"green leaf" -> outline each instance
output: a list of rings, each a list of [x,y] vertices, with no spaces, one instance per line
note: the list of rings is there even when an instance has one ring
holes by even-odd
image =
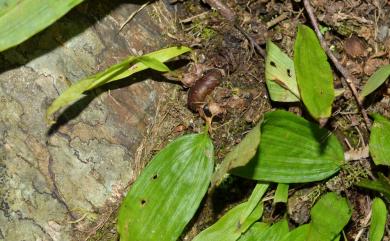
[[[311,220],[310,227],[307,240],[314,241],[322,240],[323,241],[331,241],[337,237],[349,220],[351,218],[352,212],[347,199],[339,196],[335,193],[328,193],[323,195],[319,201],[315,204],[311,211]]]
[[[385,165],[390,166],[390,121],[384,117],[378,114],[373,114],[374,122],[371,130],[369,146],[370,153],[375,164],[378,165]]]
[[[287,203],[288,198],[288,194],[289,186],[288,184],[278,183],[277,188],[275,192],[274,198],[273,202],[275,206],[276,203]]]
[[[296,79],[295,72],[294,62],[276,45],[269,40],[267,42],[267,56],[265,70],[266,82],[270,97],[272,101],[283,102],[296,102],[300,101],[300,96]],[[343,94],[345,90],[343,88],[339,89],[334,89],[334,95],[339,96]]]
[[[243,177],[251,179],[281,183],[298,183],[318,181],[326,178],[332,175],[338,171],[344,160],[344,154],[342,146],[334,135],[326,129],[322,129],[317,125],[308,121],[303,118],[289,112],[279,110],[265,114],[261,129],[261,140],[258,153],[246,166],[233,169],[230,173]]]
[[[311,211],[311,222],[308,224],[302,225],[285,235],[280,241],[334,241],[339,239],[339,234],[347,223],[348,223],[350,218],[351,218],[352,212],[347,199],[341,197],[334,193],[328,193],[323,195],[319,201],[315,204]]]
[[[214,224],[197,235],[192,241],[207,241],[214,240],[235,241],[241,236],[242,230],[239,225],[239,221],[241,213],[246,209],[246,203],[242,203],[230,210],[221,218]],[[261,217],[263,210],[263,204],[259,202],[259,204],[251,215],[249,220],[244,224],[243,229],[249,229],[250,225]]]
[[[266,184],[258,183],[255,187],[250,197],[247,202],[246,206],[247,206],[246,210],[244,210],[240,217],[239,226],[242,226],[243,224],[248,218],[253,211],[259,204],[262,198],[269,186],[269,184]],[[247,230],[242,230],[245,231]]]
[[[282,220],[274,224],[269,228],[259,235],[257,241],[280,241],[280,239],[286,235],[289,232],[288,223],[286,219],[282,219]]]
[[[24,41],[53,23],[58,19],[64,15],[71,9],[83,1],[81,0],[63,0],[59,1],[47,0],[2,0],[0,3],[0,51],[3,51]]]
[[[261,222],[256,222],[249,228],[247,232],[246,232],[237,240],[240,241],[258,241],[258,237],[269,227],[269,224]]]
[[[297,81],[300,92],[301,99],[308,110],[312,117],[318,120],[330,117],[331,113],[332,104],[334,100],[333,75],[325,53],[320,44],[313,30],[304,25],[299,25],[297,37],[295,43],[294,63]]]
[[[339,235],[335,237],[336,238],[332,240],[334,241],[340,241],[341,235]]]
[[[294,62],[273,43],[269,40],[267,43],[267,53],[265,70],[266,82],[267,86],[270,96],[271,100],[281,102],[296,102],[300,101],[300,97],[296,80],[295,75]]]
[[[289,232],[288,223],[286,219],[284,219],[280,221],[274,224],[273,224],[270,228],[268,224],[264,223],[257,223],[253,224],[245,234],[240,237],[239,241],[278,241],[283,237]]]
[[[372,205],[372,212],[371,223],[369,231],[369,240],[372,241],[381,241],[383,237],[386,223],[387,215],[387,209],[385,204],[382,199],[378,198],[374,198]]]
[[[231,241],[235,241],[240,238],[241,234],[248,230],[248,228],[262,216],[263,210],[263,203],[259,201],[264,194],[269,184],[258,184],[255,188],[247,202],[240,204],[236,206],[230,210],[214,224],[197,235],[192,241],[205,241],[216,240]]]
[[[305,241],[309,240],[307,236],[311,227],[310,224],[304,224],[293,230],[283,237],[284,238],[279,241]],[[339,241],[340,239],[340,235],[337,236],[337,237],[332,240],[328,240],[331,241]]]
[[[181,55],[187,52],[191,51],[191,49],[187,47],[183,46],[179,46],[175,47],[172,47],[159,50],[143,55],[143,57],[151,57],[163,63],[171,59]],[[146,69],[150,67],[145,64],[146,63],[139,62],[133,66],[117,76],[113,78],[109,81],[107,82],[109,83],[113,81],[125,78],[135,73]]]
[[[170,70],[166,65],[155,58],[154,57],[146,56],[142,56],[138,58],[139,61],[148,67],[154,70],[162,72],[170,71]]]
[[[307,241],[307,235],[309,231],[310,228],[310,224],[305,224],[296,228],[284,236],[280,241]]]
[[[382,173],[378,173],[379,178],[377,180],[373,181],[366,179],[361,180],[357,185],[358,186],[376,191],[381,192],[386,198],[390,200],[390,182]]]
[[[237,167],[241,166],[245,166],[255,155],[258,149],[260,141],[260,130],[261,120],[243,139],[240,143],[233,148],[225,157],[221,163],[217,168],[216,172],[213,174],[212,181],[212,186],[218,186],[223,180],[226,173],[230,170]]]
[[[140,71],[150,68],[160,71],[169,71],[169,68],[162,63],[191,50],[190,48],[182,46],[180,47],[171,47],[153,52],[140,57],[129,56],[121,62],[110,67],[104,71],[82,80],[72,85],[55,100],[48,108],[46,114],[46,119],[50,122],[53,114],[61,108],[81,98],[85,92],[86,92],[103,85],[129,76]]]
[[[360,94],[360,99],[362,99],[366,96],[373,92],[381,85],[387,80],[390,74],[390,64],[381,67],[369,78],[367,82],[364,86]]]
[[[76,83],[71,86],[60,95],[48,108],[46,114],[46,119],[51,123],[51,116],[57,111],[61,108],[79,99],[83,96],[83,93],[91,89],[100,84],[101,85],[105,83],[110,79],[126,70],[135,59],[136,58],[131,56],[126,59],[120,63],[112,66],[103,72],[97,74],[93,76],[91,76]]]
[[[118,218],[118,230],[121,237],[121,241],[137,241],[141,240],[156,241],[176,241],[182,232],[186,225],[191,219],[195,213],[203,197],[206,192],[210,181],[213,168],[213,145],[208,135],[204,134],[192,134],[181,137],[172,142],[155,156],[134,183],[121,206]]]

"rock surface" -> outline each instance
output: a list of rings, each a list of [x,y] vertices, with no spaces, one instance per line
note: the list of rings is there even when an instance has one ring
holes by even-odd
[[[0,54],[0,219],[0,240],[13,241],[28,240],[78,240],[85,236],[83,233],[90,224],[98,219],[100,212],[105,206],[117,201],[141,164],[136,162],[136,151],[143,138],[148,125],[155,114],[156,105],[162,87],[153,81],[123,82],[122,87],[110,86],[110,91],[96,91],[70,107],[60,116],[58,125],[50,127],[46,123],[44,118],[46,109],[51,102],[73,82],[103,69],[130,54],[155,50],[164,46],[159,25],[150,16],[153,8],[147,7],[119,32],[120,25],[141,5],[117,0],[104,0],[102,1],[87,1],[74,9],[50,27],[21,45]]]

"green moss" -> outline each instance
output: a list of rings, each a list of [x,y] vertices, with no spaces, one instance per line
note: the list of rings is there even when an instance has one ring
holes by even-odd
[[[201,37],[206,40],[208,40],[212,38],[216,35],[216,33],[213,29],[207,27],[203,28],[203,29],[201,33]]]
[[[337,32],[342,35],[345,36],[349,36],[354,32],[353,27],[345,23],[341,24],[341,25],[337,27]]]
[[[199,21],[195,21],[192,26],[194,35],[199,37],[204,41],[208,41],[212,38],[216,36],[217,32],[214,30],[206,26],[204,22]]]

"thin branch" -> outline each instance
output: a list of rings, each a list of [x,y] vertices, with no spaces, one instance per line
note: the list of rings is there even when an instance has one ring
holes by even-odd
[[[235,22],[237,18],[237,17],[234,11],[228,6],[224,3],[223,3],[219,0],[204,0],[204,2],[205,2],[213,8],[217,10],[221,15],[229,21],[231,22]]]
[[[349,88],[350,88],[359,108],[364,120],[366,126],[368,131],[371,124],[371,123],[365,110],[360,99],[359,98],[357,90],[354,84],[354,77],[350,75],[348,71],[343,67],[328,47],[319,29],[319,25],[317,20],[314,14],[314,11],[309,1],[310,0],[303,0],[304,6],[312,23],[314,29],[323,49],[324,49],[328,56],[331,60],[336,68],[339,72],[344,78]]]
[[[275,18],[271,20],[266,23],[267,27],[267,29],[268,29],[276,25],[284,20],[288,18],[288,14],[286,13],[282,13],[282,14]]]
[[[204,3],[205,2],[215,9],[225,18],[230,22],[232,22],[237,29],[247,38],[250,43],[263,58],[265,58],[266,54],[263,48],[261,48],[253,38],[238,24],[237,23],[237,17],[234,11],[230,7],[223,3],[219,0],[204,0]]]
[[[204,16],[209,13],[206,11],[201,13],[187,18],[179,21],[181,23],[188,23],[193,21],[194,19],[203,17]]]
[[[237,24],[233,25],[247,38],[254,47],[259,54],[265,59],[266,57],[266,53],[264,49],[260,47],[257,43],[243,28]]]
[[[150,2],[149,1],[147,2],[141,6],[140,7],[140,8],[133,12],[120,27],[119,30],[120,32],[126,24],[127,24],[134,18],[136,14],[143,10]]]

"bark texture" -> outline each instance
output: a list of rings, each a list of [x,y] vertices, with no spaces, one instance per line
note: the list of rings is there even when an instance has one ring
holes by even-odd
[[[159,26],[150,15],[153,8],[149,7],[141,12],[119,32],[120,25],[143,3],[133,4],[128,1],[110,0],[86,1],[50,27],[21,45],[0,54],[0,240],[13,241],[28,240],[77,240],[82,236],[79,232],[98,219],[100,211],[107,205],[118,200],[127,184],[132,179],[140,164],[136,162],[136,150],[143,138],[147,127],[155,114],[156,105],[162,86],[150,80],[134,82],[122,82],[122,86],[109,86],[110,92],[96,91],[69,108],[60,117],[59,125],[50,127],[45,122],[44,118],[46,109],[51,102],[73,82],[99,71],[129,55],[140,51],[147,52],[158,49],[164,46]]]

